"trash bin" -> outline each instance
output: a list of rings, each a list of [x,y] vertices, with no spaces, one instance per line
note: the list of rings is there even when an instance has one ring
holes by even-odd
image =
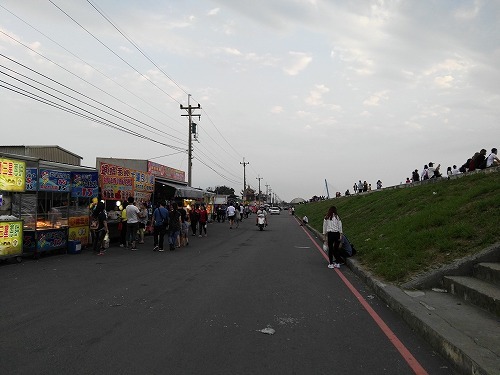
[[[68,254],[80,254],[82,250],[81,243],[80,241],[74,241],[70,240],[69,242],[68,240]]]

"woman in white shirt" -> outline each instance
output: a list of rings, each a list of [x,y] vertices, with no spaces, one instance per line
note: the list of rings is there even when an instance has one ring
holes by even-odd
[[[324,242],[328,244],[328,253],[329,261],[328,268],[340,268],[340,265],[345,263],[345,259],[340,255],[339,247],[342,236],[343,231],[342,227],[342,223],[337,213],[337,209],[335,206],[331,206],[328,211],[324,218],[323,225],[323,238]],[[335,257],[335,263],[333,261]]]

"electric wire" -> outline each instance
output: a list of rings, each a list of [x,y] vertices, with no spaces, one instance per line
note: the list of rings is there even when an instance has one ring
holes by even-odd
[[[86,1],[110,24],[133,46],[151,63],[170,80],[178,87],[188,95],[190,95],[175,81],[157,64],[144,52],[142,50],[134,41],[123,32],[120,29],[109,17],[104,14],[105,13],[89,0]],[[231,174],[233,174],[227,170],[219,164],[211,160],[212,162],[220,168]],[[216,129],[222,137],[223,137],[217,127],[213,124]],[[212,140],[213,140],[216,145],[218,143],[207,133]],[[208,157],[204,152],[203,154],[206,158]],[[230,143],[226,141],[231,147],[233,146]]]
[[[103,125],[126,133],[147,140],[160,144],[167,147],[174,148],[173,146],[164,143],[150,138],[113,123],[109,123],[78,112],[70,108],[65,107],[60,104],[39,96],[35,94],[16,86],[2,80],[0,80],[1,83],[5,83],[7,86],[0,84],[0,86],[16,93],[59,109],[78,116],[92,121]]]
[[[156,84],[148,77],[139,71],[133,66],[114,51],[98,38],[82,25],[75,19],[56,4],[51,0],[48,1],[52,4],[81,28],[91,36],[97,41],[104,47],[132,69],[141,76],[166,95],[174,101],[181,105],[181,103],[175,98],[160,87]]]
[[[62,69],[72,75],[85,82],[91,86],[104,93],[109,95],[108,93],[101,89],[97,86],[88,81],[76,74],[67,69],[66,68],[40,53],[18,40],[1,30],[0,29],[0,33],[1,33],[11,39],[28,49],[39,56],[43,58]],[[1,56],[24,67],[25,66],[6,56],[0,53],[0,57]],[[50,78],[30,68],[26,67],[28,69],[34,72],[43,76],[48,79]],[[172,137],[176,138],[175,136],[171,136]]]
[[[153,82],[149,78],[145,76],[136,69],[108,47],[90,32],[67,13],[54,3],[53,1],[49,0],[51,3],[74,22],[88,33],[102,45],[105,47],[119,58],[131,68],[146,79],[156,87],[166,94],[168,96],[175,101],[180,104],[177,100],[160,88]],[[115,26],[111,20],[98,10],[91,2],[87,0],[91,4],[107,21],[111,23],[116,30],[131,43],[134,47],[138,49],[141,54],[146,58],[157,68],[170,80],[178,87],[185,92],[180,86],[153,61],[138,47],[136,43],[132,41],[132,40],[119,30],[117,26]],[[233,183],[237,183],[241,182],[230,178],[221,173],[217,171],[206,163],[201,159],[197,157],[193,157],[198,161],[213,171],[223,178]],[[224,137],[215,124],[208,115],[207,111],[204,111],[205,114],[214,127],[221,137],[230,147],[235,153],[239,154],[239,152],[234,148],[232,144],[228,142],[226,138]],[[37,54],[63,69],[69,73],[74,75],[76,75],[53,61],[40,54],[24,44],[16,40],[10,36],[0,30],[3,34],[13,39],[20,44],[31,50]],[[205,159],[209,159],[214,165],[234,176],[236,176],[231,172],[227,170],[218,163],[214,161],[204,153],[200,151],[200,154],[204,155]],[[208,132],[206,133],[209,137],[216,145],[220,146],[218,142],[210,136]],[[93,107],[94,108],[100,111],[102,111],[116,117],[116,115],[113,115],[97,107]],[[51,105],[57,108],[62,109],[60,105],[53,103]],[[70,113],[78,114],[80,116],[87,117],[83,114],[74,113],[77,111],[71,111],[70,109]],[[104,92],[104,91],[93,85],[85,80],[83,80],[92,86]],[[97,119],[91,118],[92,121],[99,122],[103,122]],[[50,104],[43,100],[38,100],[44,103]],[[108,121],[109,121],[99,116],[103,121]],[[90,104],[82,102],[83,103],[92,107],[92,106]],[[121,127],[118,130],[124,131]],[[4,9],[8,11],[6,8],[0,5]],[[81,108],[77,106],[78,109],[85,110]],[[98,102],[100,105],[105,105],[99,102]],[[110,95],[117,100],[119,99]],[[122,113],[124,116],[131,117],[126,115]],[[137,135],[132,132],[130,134]],[[171,144],[166,146],[171,147]],[[226,150],[225,147],[221,149]],[[184,153],[186,151],[179,151]],[[49,39],[53,41],[50,37]],[[86,64],[90,66],[87,62]],[[81,79],[78,75],[77,77]],[[109,95],[106,91],[105,93]],[[120,126],[116,124],[115,126]],[[161,143],[160,141],[156,143]],[[52,88],[51,89],[58,91]],[[79,100],[74,98],[72,99]],[[117,118],[124,120],[118,117]],[[9,11],[11,14],[13,13]],[[54,41],[56,44],[58,43]],[[72,90],[76,92],[78,91]],[[82,95],[84,94],[78,93]],[[69,104],[69,102],[65,102]],[[111,107],[107,107],[113,109]],[[132,124],[136,126],[138,125]],[[168,135],[172,137],[174,136]],[[57,99],[61,100],[60,98]]]
[[[86,65],[90,67],[97,72],[107,79],[113,82],[120,87],[144,103],[166,116],[170,119],[179,124],[181,124],[179,120],[172,117],[168,114],[162,110],[154,106],[148,101],[145,100],[121,84],[98,69],[88,62],[72,52],[68,49],[44,33],[40,30],[29,23],[14,13],[0,4],[0,8],[2,8],[16,18],[40,34]],[[106,92],[110,96],[121,103],[149,118],[175,131],[180,133],[180,131],[168,125],[163,123],[159,120],[154,118],[151,116],[127,103],[116,97]]]
[[[122,118],[114,114],[107,111],[101,109],[95,106],[85,102],[73,96],[67,94],[59,90],[53,88],[45,84],[35,80],[0,64],[0,66],[21,76],[37,83],[60,94],[64,95],[76,101],[86,105],[97,110],[105,113],[130,124],[138,127],[144,130],[149,131],[157,135],[163,135],[160,133],[156,133],[142,126],[136,124],[127,119]],[[0,71],[0,73],[5,75],[13,79],[37,90],[39,90],[49,95],[53,96],[47,92],[36,87],[22,80],[4,72]],[[111,108],[104,104],[99,102],[99,103],[107,108]],[[92,100],[94,100],[80,93],[78,93]],[[64,85],[63,86],[73,91],[75,91]],[[64,101],[68,104],[72,104],[71,103]],[[60,98],[57,99],[61,100]]]
[[[162,73],[181,90],[187,95],[189,94],[172,78],[160,67],[140,48],[134,41],[118,28],[114,22],[110,18],[104,14],[104,12],[89,0],[86,1],[106,20],[131,44],[150,62]]]

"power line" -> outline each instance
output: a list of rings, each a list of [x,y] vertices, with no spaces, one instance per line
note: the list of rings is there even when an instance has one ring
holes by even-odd
[[[149,61],[162,73],[172,82],[187,95],[189,94],[174,80],[147,55],[142,50],[136,43],[116,26],[114,22],[111,21],[109,17],[106,16],[102,10],[101,10],[94,4],[89,0],[86,1],[105,19],[128,41]]]
[[[107,75],[99,69],[95,68],[92,64],[78,56],[44,33],[17,15],[11,11],[0,4],[0,7],[37,32],[83,63],[93,69],[107,79],[115,83],[115,84],[123,89],[152,108],[163,114],[175,122],[180,124],[180,122],[175,118],[171,116],[162,110],[158,108],[153,106],[150,102],[145,100],[137,95],[126,87]],[[110,94],[102,90],[101,90],[121,103],[149,118],[177,132],[181,132],[174,128],[167,125],[125,102]],[[26,47],[29,48],[18,41],[14,39],[13,40]]]
[[[57,5],[51,0],[48,1],[52,4],[81,28],[85,31],[109,51],[117,57],[141,76],[162,92],[169,97],[174,101],[181,105],[181,103],[176,99],[157,85],[152,81],[145,75],[140,72],[133,66],[115,52],[103,42],[82,25],[61,8]]]
[[[1,67],[32,81],[33,81],[60,94],[64,95],[83,104],[117,118],[130,124],[138,127],[144,130],[151,131],[151,130],[144,127],[136,124],[127,119],[124,119],[114,114],[99,108],[95,106],[85,102],[75,97],[62,92],[62,91],[53,88],[45,84],[35,80],[22,74],[0,64],[0,68]],[[54,82],[93,101],[98,103],[105,107],[117,112],[131,119],[131,117],[106,105],[91,98],[56,81],[44,76]],[[52,95],[47,92],[40,89],[24,81],[9,74],[0,71],[0,73],[5,75],[11,78],[28,86],[52,96]],[[132,118],[132,119],[149,127],[151,126],[146,124],[141,121]],[[156,130],[166,135],[171,136],[158,129],[151,127],[152,129]],[[154,133],[160,135],[162,134]],[[60,98],[57,99],[61,100]],[[70,104],[69,102],[66,103]]]

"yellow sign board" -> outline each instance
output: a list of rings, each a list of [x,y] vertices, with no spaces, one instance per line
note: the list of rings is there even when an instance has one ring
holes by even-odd
[[[4,159],[0,158],[0,191],[24,192],[26,187],[26,166],[24,161],[20,161],[11,159]]]
[[[11,256],[22,255],[23,247],[23,226],[22,221],[0,221],[0,257],[7,256]]]
[[[89,232],[89,227],[88,225],[86,226],[75,227],[69,228],[69,240],[75,241],[80,241],[82,245],[86,245],[89,244],[89,238],[90,230]]]

